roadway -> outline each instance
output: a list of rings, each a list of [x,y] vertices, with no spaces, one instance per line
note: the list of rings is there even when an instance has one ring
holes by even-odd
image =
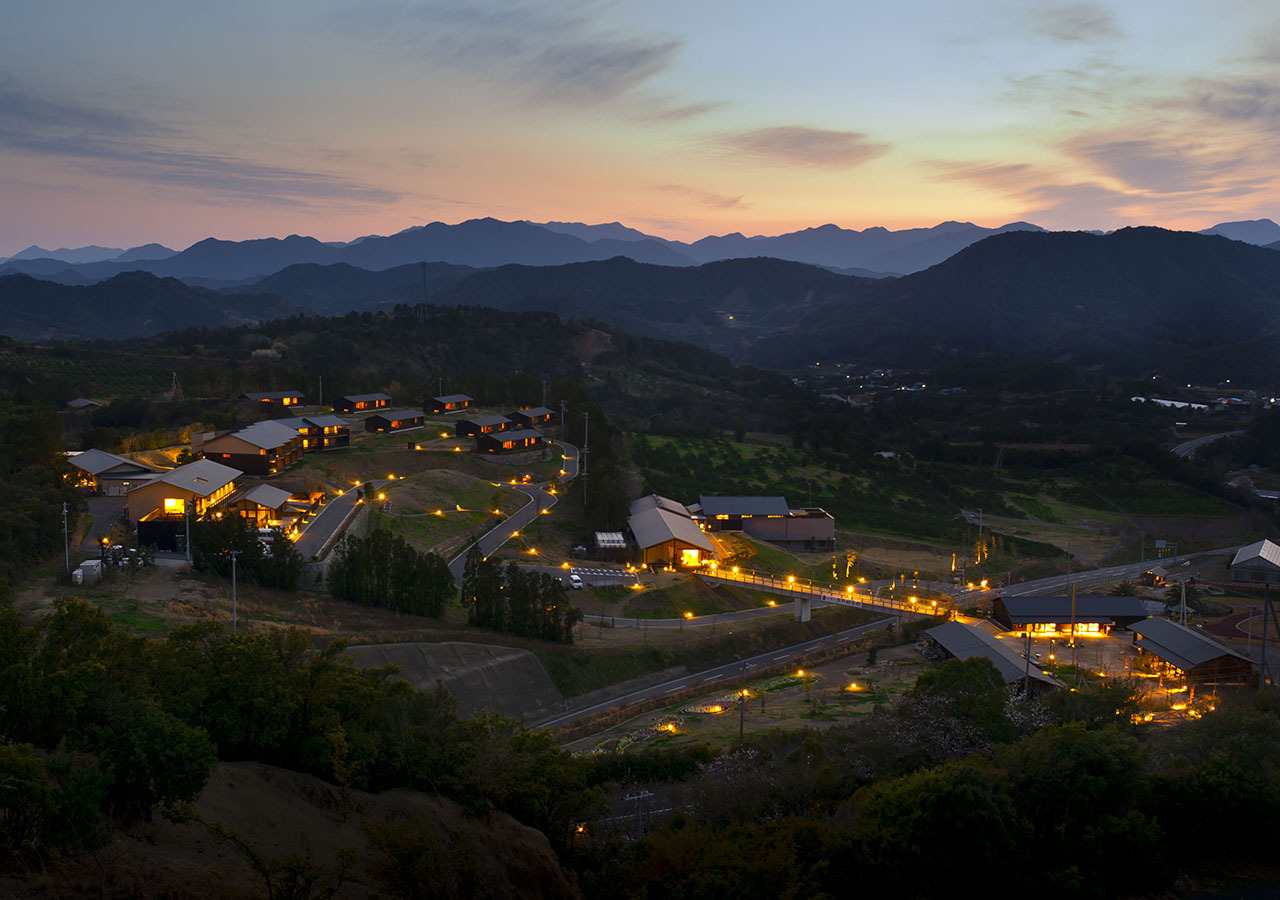
[[[1209,435],[1186,441],[1172,448],[1172,452],[1180,458],[1188,458],[1194,455],[1199,448],[1220,439],[1240,435],[1243,431],[1238,430],[1228,432]]]
[[[342,526],[347,516],[359,500],[359,490],[347,489],[339,496],[332,497],[302,533],[294,545],[305,561],[313,561],[329,540]],[[369,482],[367,487],[376,493],[378,482]]]
[[[557,727],[607,710],[629,706],[714,682],[749,674],[750,670],[772,666],[801,657],[817,650],[836,647],[852,641],[863,634],[884,628],[895,617],[887,617],[878,621],[761,654],[681,677],[656,685],[635,691],[585,707],[544,718],[533,723],[533,727]]]
[[[456,583],[461,584],[467,557],[472,546],[478,546],[482,555],[488,557],[516,534],[534,521],[544,510],[552,508],[559,501],[559,494],[549,493],[551,482],[535,484],[513,486],[531,499],[517,511],[480,537],[473,545],[468,545],[448,563]],[[576,476],[578,469],[578,449],[572,445],[557,441],[555,443],[563,449],[562,460],[562,473],[556,477],[555,483],[564,484]]]

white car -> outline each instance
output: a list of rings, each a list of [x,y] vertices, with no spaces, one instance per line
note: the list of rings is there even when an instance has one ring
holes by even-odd
[[[569,575],[569,586],[573,589],[581,590],[584,586],[581,577],[575,573]]]

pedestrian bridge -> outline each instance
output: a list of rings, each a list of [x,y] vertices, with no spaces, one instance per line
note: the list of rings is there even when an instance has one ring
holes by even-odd
[[[698,577],[709,584],[743,585],[755,590],[787,597],[794,601],[795,621],[810,621],[813,601],[896,614],[947,615],[949,610],[935,600],[922,601],[910,596],[906,600],[878,597],[864,589],[849,585],[842,590],[835,586],[818,584],[808,579],[759,572],[754,570],[708,564],[697,571]]]

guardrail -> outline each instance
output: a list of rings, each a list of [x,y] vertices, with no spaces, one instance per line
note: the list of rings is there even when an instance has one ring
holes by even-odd
[[[936,600],[921,601],[879,597],[871,592],[848,585],[843,590],[836,586],[817,583],[810,579],[776,575],[738,567],[704,566],[696,573],[705,580],[714,580],[728,584],[743,584],[790,596],[805,596],[825,602],[852,606],[860,608],[873,607],[911,613],[928,614],[945,614],[947,607],[945,603],[940,605]]]

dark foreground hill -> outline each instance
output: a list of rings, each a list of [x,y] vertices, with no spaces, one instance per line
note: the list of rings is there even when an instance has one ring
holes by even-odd
[[[20,275],[0,276],[0,333],[25,341],[37,341],[133,337],[198,326],[239,325],[283,317],[298,311],[277,295],[251,293],[230,295],[187,285],[173,278],[159,278],[144,272],[128,272],[89,286],[70,286]]]
[[[837,303],[812,311],[783,338],[754,346],[750,359],[760,364],[787,366],[816,361],[857,360],[875,364],[932,366],[945,359],[988,352],[1069,361],[1078,365],[1102,365],[1120,374],[1159,370],[1195,379],[1246,377],[1274,380],[1276,355],[1280,348],[1280,256],[1273,251],[1220,237],[1139,227],[1110,234],[1013,232],[992,237],[923,272],[875,285],[854,303]]]

